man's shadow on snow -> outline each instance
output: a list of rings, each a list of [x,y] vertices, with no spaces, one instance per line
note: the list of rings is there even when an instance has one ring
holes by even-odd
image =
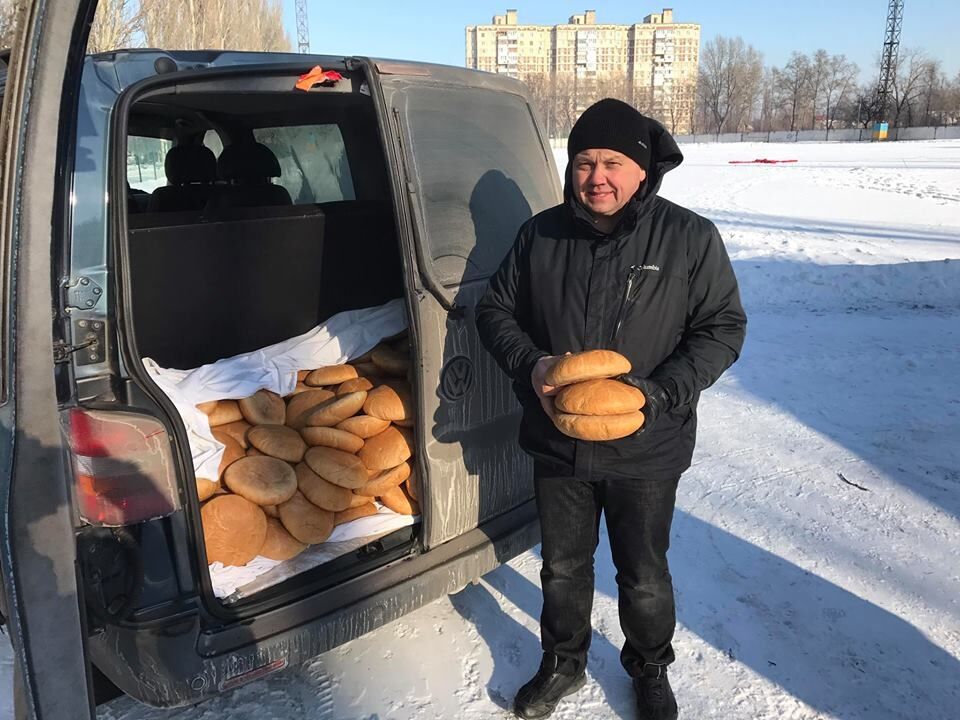
[[[450,598],[454,609],[466,620],[473,624],[478,634],[488,645],[493,662],[493,671],[486,685],[488,697],[501,708],[510,709],[518,689],[531,678],[539,665],[542,653],[539,636],[512,618],[505,611],[501,603],[506,599],[538,623],[542,606],[542,589],[509,565],[504,565],[484,578],[503,599],[497,598],[483,585],[471,585]],[[594,627],[592,636],[587,669],[591,680],[603,689],[607,705],[619,718],[632,718],[634,700],[628,678],[619,661],[620,649]],[[598,565],[603,563],[603,551],[609,556],[609,545],[602,543],[598,550]],[[563,702],[577,703],[577,696],[572,696]]]
[[[960,660],[941,649],[907,621],[837,585],[774,554],[678,509],[673,524],[673,547],[669,556],[677,595],[678,623],[741,665],[762,676],[817,711],[837,717],[904,717],[905,713],[931,717],[960,702]],[[611,566],[597,576],[597,589],[616,598],[616,586]],[[684,665],[681,659],[674,675],[682,701]]]
[[[782,688],[784,692],[823,713],[843,717],[901,717],[908,707],[924,712],[918,701],[927,701],[926,712],[960,703],[960,661],[933,643],[908,622],[849,591],[759,547],[677,509],[673,527],[673,545],[669,557],[677,595],[678,627],[686,628],[729,658],[731,675],[743,677],[742,665]],[[505,565],[484,578],[502,599],[482,585],[470,586],[450,598],[455,610],[473,625],[489,647],[495,668],[487,684],[488,697],[501,708],[509,708],[516,691],[530,676],[541,655],[539,637],[505,613],[501,604],[505,599],[536,621],[543,603],[540,588],[511,567]],[[633,717],[634,695],[619,661],[619,649],[595,627],[587,666],[591,679],[603,689],[608,707],[620,717]],[[604,527],[597,552],[596,591],[616,599],[615,569],[609,559],[609,544]],[[680,658],[671,677],[683,703],[685,673],[693,670],[675,639]]]

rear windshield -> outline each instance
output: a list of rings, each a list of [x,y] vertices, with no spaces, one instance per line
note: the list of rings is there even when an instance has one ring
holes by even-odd
[[[261,128],[253,130],[255,139],[273,151],[279,161],[282,174],[275,182],[286,188],[295,204],[319,203],[355,199],[354,187],[343,138],[339,128],[336,124]]]
[[[164,168],[164,161],[167,153],[172,146],[172,141],[162,138],[148,137],[131,135],[128,139],[127,154],[127,181],[130,189],[148,193],[159,187],[167,184]]]

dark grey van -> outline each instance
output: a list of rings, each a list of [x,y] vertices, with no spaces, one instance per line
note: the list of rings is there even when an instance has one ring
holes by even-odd
[[[451,67],[357,58],[223,52],[119,51],[85,58],[83,49],[94,0],[31,0],[18,46],[9,56],[3,103],[0,355],[0,603],[16,658],[18,710],[26,718],[80,718],[93,714],[95,676],[148,704],[171,707],[193,703],[325,652],[464,585],[538,542],[530,467],[515,443],[519,414],[507,380],[479,346],[472,317],[474,305],[524,219],[560,200],[560,188],[551,153],[522,85],[510,79]],[[166,367],[189,368],[292,337],[345,310],[379,305],[398,297],[406,306],[419,420],[416,429],[422,501],[421,521],[346,555],[233,603],[217,599],[211,590],[185,429],[172,404],[144,372],[144,356]],[[316,64],[343,76],[304,92],[293,85]]]

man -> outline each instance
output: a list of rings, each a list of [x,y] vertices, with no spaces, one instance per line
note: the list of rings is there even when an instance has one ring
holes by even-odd
[[[666,129],[621,101],[606,98],[586,110],[570,132],[564,203],[540,213],[525,223],[477,308],[477,325],[484,345],[514,381],[514,389],[524,410],[519,443],[534,459],[534,483],[542,533],[542,661],[539,671],[517,694],[513,710],[521,718],[546,718],[562,698],[582,688],[591,633],[590,616],[594,587],[593,563],[601,512],[606,519],[618,586],[620,622],[626,638],[620,659],[634,683],[641,717],[654,720],[676,719],[677,705],[667,677],[667,667],[674,659],[671,641],[675,627],[675,605],[666,555],[679,475],[689,467],[694,447],[697,399],[739,356],[747,327],[736,280],[718,231],[711,222],[656,195],[663,175],[683,162],[681,152]],[[563,353],[602,348],[617,350],[632,362],[632,373],[619,379],[640,389],[646,397],[644,425],[636,435],[612,442],[584,442],[562,435],[551,420],[553,389],[543,383],[547,368]]]

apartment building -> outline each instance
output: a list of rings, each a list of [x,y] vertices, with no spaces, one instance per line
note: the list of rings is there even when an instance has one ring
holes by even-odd
[[[549,26],[520,24],[517,9],[494,16],[490,25],[467,26],[466,31],[466,65],[472,68],[509,75],[531,83],[543,84],[545,77],[556,93],[573,92],[575,110],[580,111],[600,96],[615,96],[630,102],[643,111],[656,117],[675,133],[690,132],[694,107],[699,53],[700,25],[674,22],[672,8],[645,17],[642,22],[628,25],[598,23],[595,10],[571,16],[566,24]]]

